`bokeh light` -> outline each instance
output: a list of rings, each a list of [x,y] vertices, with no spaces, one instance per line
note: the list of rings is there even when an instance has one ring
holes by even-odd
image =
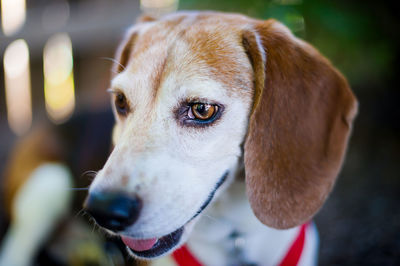
[[[25,40],[20,39],[13,42],[6,48],[3,60],[5,77],[6,99],[8,120],[10,127],[16,135],[21,135],[28,131],[31,125],[32,121],[31,92],[31,88],[29,64],[29,51],[28,46]]]
[[[26,17],[26,5],[25,0],[1,0],[1,15],[2,27],[3,31],[6,36],[10,36],[14,34],[24,25]]]
[[[44,73],[45,85],[44,83],[45,95],[46,109],[50,119],[56,123],[61,123],[67,120],[72,114],[75,107],[75,97],[73,71],[73,66],[72,45],[70,37],[65,33],[60,33],[51,37],[46,43],[43,54],[44,68]]]

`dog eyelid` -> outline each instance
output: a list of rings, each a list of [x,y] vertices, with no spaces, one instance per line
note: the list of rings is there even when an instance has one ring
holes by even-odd
[[[126,116],[130,111],[130,107],[127,99],[125,95],[121,90],[115,89],[109,88],[111,89],[107,89],[107,92],[111,93],[113,95],[114,99],[114,105],[116,110],[118,114],[122,116]]]

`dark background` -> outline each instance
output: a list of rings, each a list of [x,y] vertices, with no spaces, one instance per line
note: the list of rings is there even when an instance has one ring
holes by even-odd
[[[205,9],[238,12],[262,19],[275,18],[283,22],[298,36],[308,41],[330,59],[334,65],[344,73],[359,101],[359,113],[355,122],[346,160],[332,195],[315,219],[321,237],[320,265],[400,265],[400,141],[399,80],[400,71],[399,34],[400,25],[398,17],[399,11],[395,2],[388,1],[302,0],[182,0],[178,9]],[[69,33],[73,42],[75,84],[77,92],[77,110],[101,108],[109,103],[105,91],[108,85],[110,63],[101,57],[112,57],[125,28],[132,23],[140,12],[138,1],[119,0],[107,1],[103,0],[81,1],[69,1],[71,18],[64,27],[56,30]],[[16,38],[25,38],[31,49],[31,68],[34,126],[47,119],[44,107],[41,49],[51,33],[43,31],[37,18],[43,9],[55,0],[30,0],[28,4],[28,17],[25,29],[10,38],[0,34],[0,58],[2,59],[5,47]],[[3,68],[1,64],[0,76],[0,172],[4,169],[5,162],[16,137],[8,128],[4,95]],[[87,6],[91,7],[90,12],[83,14]]]

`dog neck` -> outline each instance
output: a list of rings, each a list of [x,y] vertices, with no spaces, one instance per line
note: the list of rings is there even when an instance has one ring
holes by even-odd
[[[225,193],[223,193],[205,213],[196,226],[188,242],[189,249],[206,265],[228,265],[234,262],[244,264],[249,264],[245,249],[246,242],[248,235],[252,232],[251,224],[254,224],[253,215],[247,202],[244,187],[244,181],[236,179],[230,186]]]
[[[296,259],[297,265],[316,265],[317,261],[318,238],[318,234],[314,225],[312,224],[297,227],[287,230],[278,230],[267,227],[258,220],[253,213],[247,200],[245,189],[245,183],[243,178],[236,178],[234,182],[221,194],[205,212],[200,219],[194,229],[186,245],[185,252],[189,252],[189,257],[193,257],[201,265],[293,265],[293,254],[290,254],[291,250],[301,234],[303,228],[304,237],[300,253]],[[181,265],[185,265],[186,261],[184,253],[180,253],[175,256],[171,256],[157,260],[151,263],[152,266]],[[175,260],[177,256],[185,261],[183,264]]]
[[[299,227],[287,230],[278,230],[267,227],[258,220],[253,213],[247,200],[244,179],[237,178],[204,214],[196,226],[188,242],[188,247],[196,258],[204,264],[209,265],[277,265],[285,254],[293,241],[296,237],[299,231]]]

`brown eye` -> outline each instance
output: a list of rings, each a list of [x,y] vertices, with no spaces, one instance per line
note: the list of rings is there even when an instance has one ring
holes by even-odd
[[[196,103],[192,105],[189,111],[188,116],[193,119],[203,120],[208,120],[214,117],[214,116],[218,110],[218,106],[209,104],[197,103]]]
[[[129,110],[129,107],[125,95],[121,93],[117,93],[115,96],[115,104],[116,110],[118,113],[122,115],[126,115]]]

